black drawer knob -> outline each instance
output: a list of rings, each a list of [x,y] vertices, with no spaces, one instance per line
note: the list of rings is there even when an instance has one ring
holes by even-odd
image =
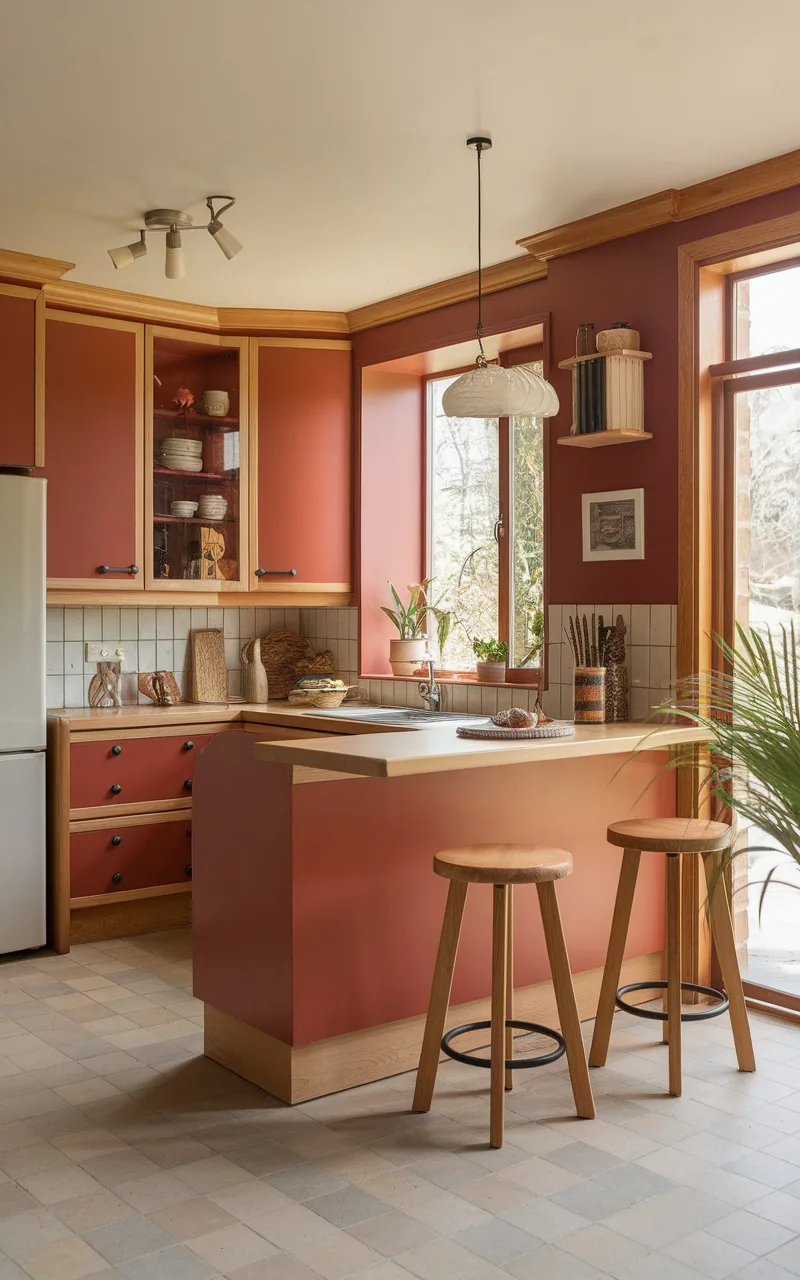
[[[122,843],[122,839],[121,835],[116,834],[111,837],[110,842],[112,846],[118,846]]]
[[[121,883],[122,879],[122,874],[119,872],[115,872],[111,878],[113,883],[117,884]]]
[[[192,779],[186,779],[183,784],[185,790],[190,791],[192,790]]]
[[[120,756],[122,753],[122,747],[118,744],[114,744],[111,749],[111,754],[114,756]]]
[[[110,788],[111,794],[117,795],[121,792],[122,788],[121,784],[115,783]]]
[[[192,740],[187,740],[183,745],[183,750],[187,752],[193,750],[195,745]]]
[[[185,875],[191,879],[192,873],[192,863],[186,865],[185,870]]]

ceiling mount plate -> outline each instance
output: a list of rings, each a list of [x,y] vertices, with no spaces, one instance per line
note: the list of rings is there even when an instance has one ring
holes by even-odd
[[[492,142],[491,138],[483,136],[472,136],[467,139],[467,146],[477,151],[488,150],[492,148]]]
[[[168,229],[173,226],[183,229],[193,226],[192,216],[180,210],[162,208],[149,211],[144,216],[145,225],[149,230],[162,229]]]

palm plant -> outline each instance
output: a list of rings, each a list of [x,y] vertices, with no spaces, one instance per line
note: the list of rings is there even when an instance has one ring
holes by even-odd
[[[708,731],[713,744],[704,786],[719,803],[772,839],[775,845],[751,845],[732,856],[748,852],[786,852],[800,867],[800,675],[794,622],[788,629],[781,625],[778,643],[769,630],[764,635],[736,624],[737,639],[734,647],[718,636],[713,637],[724,663],[723,669],[693,677],[682,683],[676,703],[668,708]],[[761,904],[776,871],[774,867],[763,881]],[[677,753],[676,765],[691,763],[688,754]]]

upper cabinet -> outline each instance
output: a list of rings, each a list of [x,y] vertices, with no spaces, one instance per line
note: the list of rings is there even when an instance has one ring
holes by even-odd
[[[44,300],[40,291],[12,285],[0,285],[0,384],[2,388],[2,407],[0,411],[0,467],[15,468],[31,468],[40,466],[44,463],[42,410],[44,341]]]
[[[140,590],[143,585],[142,490],[143,446],[143,327],[138,323],[46,310],[46,360],[45,393],[47,505],[47,580],[59,587],[92,588],[109,586],[116,590]]]
[[[351,352],[348,340],[263,338],[251,340],[251,402],[257,427],[254,438],[257,515],[253,525],[251,589],[285,591],[296,583],[298,590],[349,591],[352,580],[352,457]]]
[[[194,334],[148,326],[146,379],[148,403],[146,453],[147,480],[146,489],[147,564],[146,585],[149,589],[175,591],[235,591],[247,585],[249,564],[248,517],[247,339]]]

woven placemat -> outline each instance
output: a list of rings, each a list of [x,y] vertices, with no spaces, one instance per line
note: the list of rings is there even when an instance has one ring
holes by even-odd
[[[534,727],[517,729],[493,726],[489,727],[478,727],[458,726],[456,735],[464,738],[494,740],[525,739],[541,739],[565,737],[574,735],[575,727],[571,722],[554,721]]]

